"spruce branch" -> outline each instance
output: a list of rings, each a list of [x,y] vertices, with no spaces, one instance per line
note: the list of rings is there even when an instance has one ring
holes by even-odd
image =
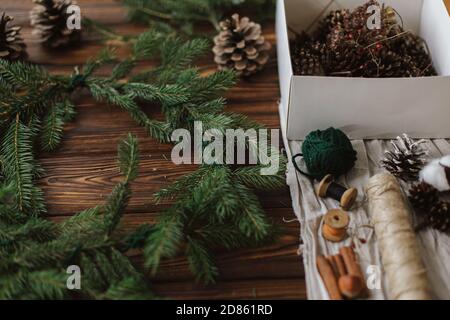
[[[35,172],[35,161],[32,148],[32,144],[35,134],[32,129],[23,124],[20,118],[20,114],[17,114],[14,121],[13,120],[3,137],[1,149],[3,169],[6,183],[13,185],[17,193],[15,201],[16,208],[20,211],[25,211],[30,210],[30,212],[37,213],[44,211],[42,196],[42,192],[34,185]]]
[[[67,275],[64,270],[70,265],[79,265],[83,273],[83,285],[77,296],[92,299],[118,299],[129,293],[133,293],[135,297],[146,299],[155,297],[148,287],[143,276],[133,265],[125,254],[126,243],[117,228],[129,198],[129,183],[137,176],[138,144],[136,138],[129,136],[119,144],[119,166],[125,176],[124,181],[118,185],[109,198],[106,205],[84,211],[60,224],[53,223],[40,217],[33,217],[10,214],[17,209],[9,204],[9,185],[0,185],[0,250],[2,257],[0,264],[0,298],[11,299],[63,299],[73,297],[73,291],[68,290],[66,286]]]
[[[128,134],[127,138],[119,143],[118,149],[119,167],[122,173],[125,177],[125,183],[128,183],[136,179],[138,174],[138,165],[139,161],[138,142],[136,137],[131,134]]]
[[[201,242],[190,237],[188,237],[187,242],[187,248],[186,253],[189,264],[192,271],[196,276],[197,280],[202,281],[207,284],[214,283],[216,278],[218,274],[218,270],[213,262],[208,250]]]
[[[164,258],[172,258],[178,253],[179,247],[183,239],[183,230],[185,219],[184,213],[176,207],[173,207],[165,212],[154,227],[152,232],[148,238],[144,247],[145,263],[146,267],[151,269],[152,274],[156,274],[161,261]]]
[[[132,21],[150,24],[155,21],[161,24],[165,24],[174,27],[180,32],[189,36],[200,33],[195,27],[196,24],[203,23],[207,23],[216,30],[220,29],[219,21],[223,19],[225,15],[234,9],[235,10],[246,6],[255,10],[260,18],[266,18],[271,17],[275,7],[275,0],[186,0],[182,1],[170,0],[154,0],[150,1],[134,0],[122,0],[123,4],[128,8],[129,17]]]
[[[260,177],[257,171],[264,167],[261,163],[253,168],[235,168],[223,165],[202,165],[199,170],[182,178],[156,195],[157,200],[169,198],[175,203],[162,214],[155,225],[142,227],[124,238],[118,231],[123,214],[130,197],[130,184],[137,176],[138,149],[136,139],[130,136],[118,145],[119,166],[125,179],[115,187],[105,205],[82,212],[58,226],[57,231],[48,233],[48,238],[40,237],[41,228],[27,224],[33,214],[43,211],[43,200],[39,189],[34,186],[34,181],[41,172],[33,154],[35,138],[39,137],[44,150],[53,150],[60,142],[64,125],[73,118],[75,112],[69,94],[81,88],[87,89],[95,99],[122,108],[139,125],[145,128],[151,136],[162,142],[169,142],[173,130],[182,128],[193,131],[195,121],[203,121],[205,130],[211,128],[224,132],[228,129],[260,129],[264,127],[243,116],[224,112],[225,101],[220,95],[235,83],[235,75],[231,72],[218,72],[204,77],[192,64],[210,46],[206,40],[183,41],[151,30],[133,40],[133,53],[121,61],[108,49],[69,76],[52,76],[27,64],[0,63],[0,84],[6,83],[10,90],[0,93],[0,124],[7,129],[1,137],[1,181],[11,186],[15,194],[12,208],[7,201],[0,203],[0,233],[11,245],[5,249],[6,255],[0,262],[0,278],[19,274],[53,270],[66,267],[68,263],[79,264],[86,274],[87,284],[82,293],[84,297],[101,299],[116,298],[134,291],[137,297],[151,297],[147,287],[137,285],[144,278],[132,267],[124,254],[128,249],[144,247],[145,264],[153,274],[157,272],[162,260],[183,253],[187,255],[196,279],[213,282],[218,273],[211,250],[220,245],[226,249],[256,245],[273,238],[273,225],[266,216],[253,189],[278,188],[283,180],[283,166],[276,176]],[[143,104],[160,106],[164,120],[151,119],[143,109]],[[148,69],[134,71],[141,59],[156,58],[161,64]],[[99,68],[110,64],[116,65],[109,76],[97,76]],[[258,147],[255,141],[246,141],[247,152],[258,153]],[[26,241],[20,242],[25,233],[17,229],[17,223],[29,227]],[[47,294],[57,296],[49,286]],[[279,155],[282,165],[285,159]]]
[[[59,145],[61,141],[63,133],[63,129],[66,123],[72,119],[75,113],[73,104],[67,98],[65,100],[54,105],[49,109],[48,113],[44,119],[43,124],[41,139],[41,143],[43,150],[48,151],[52,151],[56,149]]]

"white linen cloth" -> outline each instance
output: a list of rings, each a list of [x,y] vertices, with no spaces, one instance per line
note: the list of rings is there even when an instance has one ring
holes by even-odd
[[[320,225],[322,218],[330,208],[338,208],[339,204],[335,200],[318,198],[315,193],[315,185],[306,177],[296,172],[291,161],[293,155],[301,152],[301,141],[286,141],[286,117],[282,105],[280,104],[281,127],[287,155],[290,160],[287,172],[287,180],[291,193],[293,206],[296,216],[300,223],[300,244],[304,266],[308,299],[317,300],[329,299],[327,292],[316,267],[316,255],[330,255],[337,254],[340,247],[350,245],[352,240],[348,239],[344,242],[336,244],[324,240],[320,233]],[[357,203],[351,212],[350,233],[355,227],[370,224],[370,219],[364,191],[365,184],[372,175],[383,171],[379,164],[390,141],[380,140],[372,140],[368,141],[356,140],[351,142],[357,153],[358,159],[353,169],[338,181],[340,184],[357,188],[359,193]],[[427,274],[434,299],[450,299],[450,237],[446,234],[431,229],[427,229],[417,234],[421,255],[427,269]],[[364,273],[369,266],[379,266],[381,271],[381,289],[370,290],[370,299],[386,299],[385,286],[382,274],[382,266],[374,232],[369,228],[359,228],[354,241],[357,247],[361,265]],[[426,147],[428,149],[430,158],[436,158],[450,154],[450,144],[447,140],[437,139],[435,140],[427,140]],[[359,239],[370,240],[365,243]],[[407,190],[406,183],[402,189]]]

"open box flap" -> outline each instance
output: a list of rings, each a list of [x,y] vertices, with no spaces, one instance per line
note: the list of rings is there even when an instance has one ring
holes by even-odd
[[[442,0],[427,0],[424,2],[421,26],[421,30],[420,34],[422,38],[426,40],[429,49],[433,60],[434,65],[439,75],[450,76],[450,38],[449,34],[450,30],[450,17]]]

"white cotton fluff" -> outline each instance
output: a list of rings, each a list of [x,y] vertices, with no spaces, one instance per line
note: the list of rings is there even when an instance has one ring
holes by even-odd
[[[450,155],[439,159],[434,160],[427,165],[420,173],[420,180],[427,183],[431,185],[439,191],[441,192],[450,190],[450,185],[447,179],[444,167],[450,167]]]

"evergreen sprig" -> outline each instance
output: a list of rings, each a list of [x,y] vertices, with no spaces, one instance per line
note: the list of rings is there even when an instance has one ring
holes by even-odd
[[[0,252],[2,256],[0,263],[0,299],[64,299],[68,298],[123,299],[127,298],[140,299],[154,298],[155,296],[149,289],[143,275],[137,270],[125,255],[126,247],[123,238],[115,236],[118,232],[118,226],[124,209],[127,205],[130,193],[129,184],[137,176],[138,152],[138,143],[135,137],[130,135],[119,144],[119,166],[125,180],[117,186],[104,206],[87,210],[70,218],[60,225],[39,217],[22,218],[18,213],[18,220],[10,219],[10,213],[18,209],[8,204],[10,192],[5,184],[0,185]],[[81,290],[71,291],[67,286],[68,275],[65,270],[72,265],[78,265],[81,270]]]
[[[154,27],[164,30],[168,30],[174,28],[188,35],[192,35],[200,32],[195,28],[198,23],[208,23],[218,31],[220,28],[219,23],[224,17],[228,13],[233,10],[251,7],[255,13],[261,18],[265,18],[274,12],[275,4],[275,0],[186,0],[182,1],[174,0],[122,0],[123,4],[128,8],[130,20],[137,22],[149,23]]]
[[[143,225],[131,234],[124,236],[117,232],[125,208],[130,196],[130,184],[137,176],[137,142],[131,135],[119,145],[119,164],[125,180],[115,187],[106,205],[82,212],[56,227],[30,220],[45,211],[41,192],[35,185],[35,180],[43,173],[34,157],[38,146],[47,151],[54,150],[61,141],[64,125],[75,116],[75,108],[71,99],[73,91],[86,88],[94,98],[125,110],[138,125],[143,126],[153,138],[168,144],[173,130],[183,128],[193,132],[195,121],[202,121],[204,130],[214,128],[223,133],[228,129],[260,129],[264,127],[240,115],[224,112],[226,102],[220,95],[235,83],[235,75],[229,71],[221,71],[203,77],[193,63],[208,47],[204,40],[185,41],[153,31],[140,35],[134,43],[131,55],[119,60],[110,50],[105,50],[69,76],[55,76],[34,65],[0,61],[0,84],[6,83],[8,90],[0,94],[1,156],[0,194],[5,193],[5,201],[0,203],[0,237],[1,251],[7,254],[0,262],[0,297],[67,297],[71,295],[60,288],[58,280],[45,286],[47,292],[32,286],[34,279],[59,279],[68,262],[79,264],[84,271],[86,284],[82,294],[91,298],[124,298],[132,292],[134,297],[153,297],[142,284],[142,277],[130,264],[123,253],[130,248],[143,248],[146,266],[155,274],[163,260],[184,253],[197,280],[213,283],[218,273],[211,250],[217,247],[232,249],[257,245],[273,239],[276,230],[264,212],[255,193],[259,189],[273,189],[282,186],[285,160],[276,150],[270,151],[280,159],[280,171],[274,176],[262,176],[257,172],[264,167],[263,162],[252,168],[235,167],[221,164],[205,165],[156,194],[156,199],[171,199],[173,203],[152,226]],[[151,119],[142,107],[147,104],[160,105],[164,120]],[[148,58],[157,60],[161,63],[148,69],[135,70],[139,62]],[[97,71],[104,65],[114,65],[111,75],[99,76]],[[250,140],[245,143],[249,153],[258,154],[256,141]]]

